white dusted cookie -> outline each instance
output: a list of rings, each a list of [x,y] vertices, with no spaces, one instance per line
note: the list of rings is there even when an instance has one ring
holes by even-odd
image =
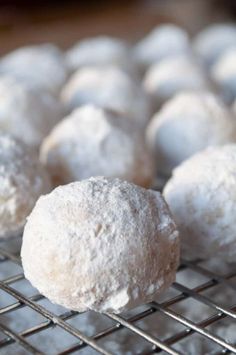
[[[49,192],[50,188],[49,178],[46,172],[39,162],[37,156],[22,142],[13,138],[14,137],[4,134],[0,134],[0,238],[5,238],[17,236],[22,232],[27,217],[33,208],[36,201],[39,197],[41,195]]]
[[[193,41],[193,50],[200,58],[206,66],[210,66],[228,49],[236,46],[236,25],[232,23],[217,23],[219,24],[214,24],[207,27],[198,33],[195,37]]]
[[[118,179],[107,179],[103,177],[97,177],[56,188],[49,194],[39,199],[27,222],[24,232],[21,254],[25,276],[44,295],[54,302],[74,310],[83,311],[90,309],[100,312],[120,312],[152,300],[159,293],[167,288],[174,281],[179,258],[179,242],[177,229],[166,204],[160,193],[151,190],[147,190]]]
[[[175,169],[172,177],[167,183],[164,190],[164,196],[168,204],[180,231],[181,245],[182,256],[187,259],[195,259],[200,258],[207,259],[213,257],[221,258],[229,262],[235,262],[236,254],[236,241],[235,228],[236,210],[235,206],[236,200],[236,145],[232,144],[221,147],[210,148],[195,155]]]
[[[128,44],[124,41],[120,39],[114,37],[104,36],[97,36],[84,39],[80,41],[67,51],[66,55],[66,59],[69,69],[73,71],[85,66],[100,66],[115,65],[121,67],[125,69],[129,66],[129,48]]]
[[[202,68],[189,56],[179,56],[166,59],[150,67],[144,78],[143,85],[146,92],[151,97],[153,110],[157,110],[166,101],[181,91],[190,90],[201,91],[208,88],[208,81]]]
[[[146,135],[147,143],[153,152],[155,156],[158,171],[167,175],[171,173],[172,169],[178,165],[187,158],[211,145],[216,146],[236,141],[236,122],[230,110],[222,103],[218,97],[209,92],[195,93],[197,92],[184,92],[177,95],[166,103],[159,112],[155,114],[148,125]]]
[[[228,103],[232,103],[236,98],[236,43],[235,47],[228,50],[224,52],[215,63],[212,67],[211,71],[211,75],[212,79],[216,84],[223,99]]]
[[[9,76],[0,76],[0,131],[9,133],[19,138],[32,147],[37,148],[43,139],[50,131],[55,124],[59,122],[63,115],[61,104],[52,96],[27,84],[17,80],[16,78]]]
[[[187,54],[189,51],[189,40],[187,32],[175,25],[171,24],[164,24],[155,28],[145,37],[139,42],[134,47],[133,52],[134,62],[135,60],[143,71],[153,64],[170,57],[183,54]]]
[[[48,92],[54,95],[58,95],[63,85],[67,78],[68,72],[67,66],[64,58],[64,54],[53,44],[43,44],[41,45],[35,45],[18,48],[1,58],[0,63],[0,74],[9,74],[14,76],[19,80],[26,82],[32,86]]]
[[[91,105],[86,105],[74,111],[56,126],[42,144],[41,153],[41,160],[47,167],[55,184],[62,184],[74,181],[88,178],[92,176],[103,175],[107,177],[118,177],[135,183],[142,186],[150,186],[153,180],[154,169],[152,156],[146,146],[142,135],[133,126],[126,117],[110,111]]]
[[[150,114],[149,109],[149,101],[143,90],[136,81],[132,79],[129,75],[119,68],[112,66],[105,67],[85,67],[75,72],[62,91],[62,101],[69,110],[87,104],[93,104],[122,113],[129,117],[134,123],[139,125],[141,128],[145,127],[149,119]]]

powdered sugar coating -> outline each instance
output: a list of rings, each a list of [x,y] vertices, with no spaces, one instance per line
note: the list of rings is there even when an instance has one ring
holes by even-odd
[[[8,76],[4,76],[0,78],[0,131],[9,133],[19,138],[29,145],[37,148],[40,144],[42,140],[50,131],[55,124],[60,120],[63,115],[61,104],[53,97],[47,93],[37,90],[26,83],[20,82],[15,78]]]
[[[226,51],[216,62],[212,68],[211,73],[212,78],[219,88],[221,92],[222,96],[227,103],[232,103],[236,98],[236,42],[235,47]]]
[[[128,44],[124,41],[120,39],[112,37],[106,36],[98,36],[84,39],[80,41],[67,51],[66,55],[66,59],[69,67],[73,71],[85,66],[97,66],[116,65],[125,69],[129,66],[129,48]]]
[[[151,96],[152,100],[152,104],[154,109],[158,109],[164,102],[171,98],[178,93],[182,91],[188,90],[192,90],[199,91],[206,90],[208,86],[208,82],[206,77],[202,69],[191,57],[187,56],[178,56],[169,58],[151,66],[145,75],[143,85],[146,92]]]
[[[150,186],[154,176],[154,163],[152,157],[145,144],[144,140],[139,131],[134,128],[127,118],[110,111],[90,105],[86,105],[76,110],[56,126],[47,138],[44,140],[41,151],[41,160],[46,166],[56,184],[62,184],[74,181],[88,178],[92,176],[103,175],[109,177],[119,177],[143,186]]]
[[[175,169],[172,177],[167,184],[164,190],[164,195],[169,205],[180,231],[181,245],[182,254],[185,258],[189,259],[217,257],[224,259],[229,262],[235,262],[236,254],[236,239],[234,222],[236,217],[236,211],[235,207],[236,199],[236,176],[235,172],[236,162],[236,145],[227,145],[222,147],[210,148],[194,156]]]
[[[20,234],[26,221],[26,218],[33,208],[36,201],[41,194],[49,192],[50,186],[49,178],[46,172],[39,162],[36,155],[24,144],[8,135],[0,134],[0,238],[13,237]]]
[[[174,281],[179,255],[179,246],[178,233],[167,206],[160,193],[142,188],[118,179],[107,179],[103,177],[99,177],[58,187],[48,195],[40,198],[29,218],[24,233],[21,254],[25,275],[39,291],[52,301],[71,309],[82,311],[90,309],[101,312],[109,311],[117,313],[148,301],[152,300],[155,295],[164,290]]]
[[[193,41],[193,48],[195,53],[202,59],[203,63],[209,66],[213,65],[220,56],[227,50],[232,47],[236,47],[236,28],[235,24],[231,23],[221,23],[213,25],[207,27],[203,30],[197,34]]]
[[[236,141],[236,127],[235,120],[232,114],[216,96],[208,92],[199,93],[189,92],[184,92],[179,94],[165,104],[161,110],[151,120],[147,128],[147,142],[154,153],[159,171],[165,174],[170,174],[172,169],[191,156],[209,146],[217,146]]]
[[[62,102],[71,110],[82,105],[89,104],[94,104],[104,108],[110,109],[126,115],[131,120],[143,128],[147,124],[150,115],[148,99],[140,86],[127,74],[119,68],[113,66],[101,67],[103,68],[85,67],[79,70],[73,75],[64,88],[62,92]]]
[[[49,92],[54,95],[58,95],[60,90],[67,78],[68,70],[63,54],[54,44],[41,44],[43,45],[38,45],[23,47],[17,49],[3,57],[0,61],[0,74],[9,74],[14,76],[18,79],[29,84],[33,87]]]
[[[185,54],[189,52],[189,39],[187,33],[182,29],[172,24],[164,24],[166,25],[159,26],[155,28],[143,39],[134,47],[133,51],[133,55],[134,59],[139,65],[142,69],[146,69],[153,64],[170,57],[182,54]]]

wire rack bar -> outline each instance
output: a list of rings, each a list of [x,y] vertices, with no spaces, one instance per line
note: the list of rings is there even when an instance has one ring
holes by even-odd
[[[194,291],[176,282],[173,285],[174,288],[179,291],[183,293],[187,294],[191,297],[198,301],[207,305],[212,308],[229,316],[235,319],[236,319],[236,313],[231,311],[230,309],[226,309],[226,308],[213,301],[207,297],[197,293]]]
[[[152,302],[153,307],[155,307],[161,311],[164,314],[184,325],[198,333],[211,340],[225,348],[235,353],[236,353],[236,347],[231,344],[230,344],[220,337],[213,334],[207,330],[193,322],[175,312],[174,311],[165,309],[165,308],[156,302]]]
[[[194,263],[189,262],[184,260],[183,263],[191,269],[200,274],[204,276],[217,281],[217,282],[222,284],[233,289],[235,292],[236,288],[236,284],[233,284],[223,277],[212,272]],[[235,272],[231,274],[232,278],[234,276],[235,278],[236,274]]]
[[[135,326],[130,322],[129,322],[120,316],[115,314],[106,313],[107,316],[112,319],[116,321],[136,334],[137,334],[152,344],[163,350],[169,354],[174,355],[179,355],[180,353],[176,351],[175,350],[156,338],[155,338],[152,336],[143,331],[139,328]]]
[[[5,259],[4,260],[8,259],[9,260],[20,266],[21,266],[21,260],[19,256],[15,255],[14,254],[9,252],[2,248],[1,247],[0,252],[1,256]]]
[[[0,330],[7,335],[13,339],[20,345],[25,348],[25,349],[33,354],[38,355],[43,355],[43,353],[27,342],[25,340],[21,335],[17,334],[4,325],[0,324]]]
[[[234,321],[236,318],[236,306],[224,307],[206,296],[199,293],[209,289],[219,284],[225,285],[236,291],[236,286],[230,280],[236,276],[236,272],[228,274],[224,276],[216,274],[200,266],[195,262],[189,262],[184,260],[179,270],[187,268],[191,269],[195,272],[211,279],[199,285],[195,288],[191,289],[177,282],[174,283],[172,287],[182,293],[161,303],[153,302],[149,304],[149,308],[140,312],[137,314],[128,318],[108,313],[106,316],[116,322],[115,324],[97,333],[93,337],[88,337],[66,322],[68,320],[80,314],[77,312],[69,311],[57,316],[40,305],[39,306],[36,302],[44,298],[41,294],[37,294],[28,298],[10,286],[16,282],[24,280],[24,275],[21,273],[9,277],[0,282],[0,289],[14,297],[18,301],[0,309],[0,314],[6,314],[27,306],[40,314],[46,318],[46,320],[37,325],[30,328],[26,329],[18,334],[0,323],[0,330],[8,336],[0,341],[0,349],[15,342],[22,346],[30,352],[34,354],[43,354],[26,341],[26,338],[56,325],[60,327],[72,335],[76,337],[79,341],[71,345],[57,355],[66,355],[82,349],[89,346],[96,350],[102,354],[112,354],[97,344],[98,340],[125,328],[149,342],[153,349],[148,354],[164,351],[170,354],[181,354],[171,346],[194,333],[198,333],[212,341],[223,347],[222,351],[218,352],[220,354],[236,353],[236,346],[229,343],[220,337],[208,331],[206,327],[224,318],[229,317]],[[185,326],[187,328],[161,341],[135,325],[134,323],[149,316],[156,312],[161,312],[170,318]],[[216,314],[200,322],[196,323],[192,322],[181,315],[167,308],[189,298],[191,298],[216,310]],[[0,262],[9,261],[21,266],[21,262],[18,256],[0,248]]]
[[[50,322],[45,322],[39,325],[30,329],[26,330],[21,333],[22,336],[28,336],[36,333],[37,332],[48,328],[54,326],[54,322],[48,321]],[[124,328],[119,322],[115,325],[95,335],[93,339],[97,340],[114,332],[118,330]],[[149,309],[142,312],[137,315],[133,316],[128,319],[129,322],[135,322],[144,318],[158,311],[158,310],[153,308],[149,308]],[[189,295],[183,293],[171,299],[166,302],[162,303],[163,307],[168,307],[184,300],[190,297]],[[214,281],[209,281],[193,289],[193,291],[196,293],[204,291],[216,285],[218,283]],[[26,305],[20,302],[15,303],[10,305],[0,310],[0,312],[5,313],[25,306]],[[68,348],[66,353],[70,353],[77,350],[82,349],[88,345],[84,343],[80,344],[75,344],[72,348]],[[3,339],[0,343],[0,347],[1,347],[15,341],[12,339]],[[44,298],[39,294],[34,296],[31,299],[35,301]],[[179,340],[188,335],[189,331],[187,329],[186,333],[181,333]],[[59,315],[59,317],[65,320],[67,319],[67,313]],[[71,312],[70,318],[78,314],[77,312]],[[215,320],[217,321],[219,318],[218,314]],[[232,277],[230,273],[230,275],[226,277]]]
[[[27,305],[20,301],[18,301],[12,304],[8,305],[0,310],[0,315],[2,315],[13,311],[24,307]],[[36,302],[41,300],[45,297],[40,294],[37,294],[27,298],[31,301]],[[1,288],[1,284],[0,286]]]
[[[189,336],[195,332],[194,329],[190,328],[186,328],[186,329],[182,331],[175,334],[175,335],[165,339],[165,343],[170,344],[170,345],[175,343]],[[197,326],[204,328],[226,317],[226,315],[222,313],[218,313],[200,322],[196,323]],[[222,352],[226,353],[229,352],[231,353],[232,351],[227,349],[223,349]],[[236,311],[236,307],[235,307],[231,309],[235,311]],[[232,352],[235,353],[235,351]]]
[[[173,337],[168,338],[164,342],[169,345],[171,345],[185,338],[194,333],[194,330],[190,328],[186,328],[185,330],[178,333]],[[132,323],[140,320],[158,311],[158,308],[150,308],[138,314],[127,319],[128,321]],[[117,323],[116,325],[107,329],[102,332],[95,335],[93,339],[98,339],[125,327],[121,323]],[[171,299],[166,302],[160,303],[164,307],[168,307],[184,300],[190,297],[190,296],[183,293]],[[226,317],[228,315],[216,313],[216,315],[206,319],[204,322],[196,323],[200,326],[205,327],[217,321]],[[212,280],[211,280],[193,289],[196,293],[204,291],[216,285],[218,283]],[[82,348],[84,345],[75,344],[59,354],[62,355],[69,354]],[[162,349],[158,347],[155,347],[155,353],[162,351]],[[229,278],[232,277],[230,273],[227,277]],[[236,311],[233,307],[231,311]],[[126,327],[128,328],[128,324]]]
[[[98,351],[102,354],[107,355],[112,355],[111,353],[106,351],[96,344],[96,342],[82,333],[77,329],[73,327],[69,324],[56,315],[52,313],[45,308],[38,304],[28,299],[20,293],[9,286],[0,281],[0,287],[6,292],[28,306],[32,309],[39,313],[46,318],[52,321],[52,322],[60,327],[72,335],[87,343],[89,346]]]
[[[16,275],[15,275],[7,278],[1,281],[4,282],[6,284],[11,285],[9,284],[16,283],[18,281],[24,280],[24,275],[23,273]]]
[[[47,320],[43,322],[24,331],[18,334],[23,337],[28,337],[32,335],[36,334],[41,331],[51,328],[55,325],[54,324],[51,320]],[[71,311],[64,313],[65,314],[59,316],[61,319],[65,321],[70,319],[79,313],[72,311]],[[9,337],[0,341],[0,348],[11,344],[14,343],[14,339],[13,339]],[[79,346],[83,345],[86,346],[88,345],[86,344],[81,341],[80,340]]]
[[[108,328],[107,328],[93,336],[94,341],[95,340],[98,340],[102,338],[120,330],[121,329],[126,328],[120,323],[116,323],[116,324]],[[128,318],[128,321],[132,323],[142,319],[156,312],[156,310],[152,308],[150,308],[138,314]],[[76,351],[81,349],[87,345],[83,344],[75,344],[70,347],[69,347],[62,352],[59,353],[59,355],[71,354],[72,353]]]

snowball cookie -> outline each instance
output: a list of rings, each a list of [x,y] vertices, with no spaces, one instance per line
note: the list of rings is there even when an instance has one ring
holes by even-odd
[[[100,66],[115,65],[126,68],[129,62],[129,48],[127,44],[123,41],[117,38],[110,37],[106,36],[98,36],[96,37],[88,38],[80,41],[67,51],[66,56],[67,63],[69,68],[73,71],[85,66]]]
[[[222,145],[231,142],[236,141],[236,129],[235,120],[232,114],[216,96],[208,92],[200,93],[186,92],[179,94],[165,104],[161,110],[151,120],[147,128],[147,142],[154,153],[156,159],[158,170],[162,173],[167,175],[171,173],[172,169],[183,161],[199,151],[211,145]]]
[[[0,74],[9,74],[13,75],[18,79],[28,83],[34,87],[40,88],[41,90],[48,91],[54,95],[58,94],[67,78],[67,71],[68,71],[64,57],[61,51],[55,46],[51,44],[45,44],[41,45],[29,46],[20,48],[4,56],[0,61]]]
[[[193,61],[191,57],[181,56],[169,58],[151,66],[145,75],[143,85],[145,90],[150,96],[152,100],[152,105],[154,110],[159,109],[162,104],[173,96],[181,91],[188,90],[193,90],[200,91],[208,87],[208,83],[206,77],[200,67]]]
[[[39,199],[27,222],[24,232],[21,254],[25,276],[44,295],[52,301],[68,308],[82,312],[89,309],[101,312],[120,312],[152,300],[160,292],[166,289],[174,281],[179,258],[179,242],[177,229],[166,204],[160,193],[150,190],[146,190],[128,182],[117,179],[107,179],[103,177],[98,177],[58,187],[49,194]]]
[[[212,67],[211,74],[212,78],[219,88],[223,99],[230,104],[236,99],[236,45],[235,48],[227,50]]]
[[[118,177],[135,183],[142,186],[150,186],[153,180],[154,170],[154,165],[152,157],[147,149],[143,138],[140,134],[126,118],[114,113],[91,105],[87,105],[78,109],[57,125],[43,143],[41,151],[41,160],[47,167],[56,185],[88,178],[92,176],[103,175],[109,177]]]
[[[149,108],[149,103],[147,98],[141,87],[127,74],[119,68],[112,66],[99,68],[86,67],[77,71],[71,78],[62,91],[62,100],[66,107],[71,110],[82,105],[90,103],[122,113],[129,117],[142,128],[146,125],[150,115]]]
[[[217,24],[209,26],[198,34],[193,41],[193,48],[195,52],[203,61],[207,66],[211,66],[219,57],[226,50],[232,47],[236,47],[236,25],[228,23],[222,24]]]
[[[10,133],[19,138],[29,145],[36,148],[39,146],[42,140],[50,131],[55,124],[60,120],[63,115],[61,104],[56,99],[50,95],[34,88],[27,84],[19,81],[15,78],[8,76],[0,77],[0,131]]]
[[[235,206],[236,200],[236,145],[227,145],[222,147],[212,147],[197,154],[182,164],[174,170],[173,176],[168,182],[164,190],[164,196],[172,212],[180,231],[182,254],[184,258],[189,259],[217,257],[224,259],[229,262],[235,262],[236,254],[236,239],[235,228],[236,210]]]
[[[20,234],[28,216],[39,196],[50,191],[50,187],[49,178],[43,167],[39,163],[36,155],[22,142],[15,139],[11,136],[1,133],[0,136],[0,238],[14,237]]]
[[[153,29],[150,34],[149,34],[136,45],[133,50],[133,55],[134,59],[139,65],[143,69],[147,69],[151,65],[158,62],[163,59],[166,58],[182,54],[185,54],[189,52],[189,39],[187,33],[182,29],[172,24],[164,24],[166,25],[159,26]]]

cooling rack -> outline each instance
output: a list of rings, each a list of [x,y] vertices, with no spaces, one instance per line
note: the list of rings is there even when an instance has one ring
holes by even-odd
[[[177,280],[166,294],[161,299],[135,309],[128,313],[119,315],[90,312],[90,318],[86,318],[85,324],[79,321],[81,317],[85,318],[87,312],[81,313],[66,310],[62,308],[53,310],[53,305],[35,290],[25,278],[21,266],[19,253],[6,242],[4,248],[0,247],[0,343],[0,354],[70,354],[74,353],[91,354],[154,354],[158,353],[179,354],[191,354],[191,346],[200,354],[204,353],[199,344],[208,344],[215,354],[225,354],[236,353],[236,345],[226,339],[224,335],[232,326],[236,325],[236,305],[233,304],[236,299],[236,269],[232,265],[226,270],[220,265],[220,272],[215,272],[216,268],[215,264],[210,266],[200,262],[192,262],[182,261],[177,274]],[[192,315],[185,314],[188,310],[195,311],[195,320],[191,319]],[[23,322],[29,311],[33,313],[27,322]],[[184,308],[183,303],[191,301],[189,306]],[[16,329],[16,325],[22,321],[23,325]],[[181,305],[179,310],[174,309],[177,305]],[[163,334],[158,335],[157,330],[161,330]],[[53,340],[58,331],[60,335]],[[218,295],[222,301],[216,300]],[[232,332],[236,334],[236,326]],[[199,318],[196,322],[196,313]],[[180,345],[184,342],[189,345]],[[94,327],[92,323],[97,323]]]

